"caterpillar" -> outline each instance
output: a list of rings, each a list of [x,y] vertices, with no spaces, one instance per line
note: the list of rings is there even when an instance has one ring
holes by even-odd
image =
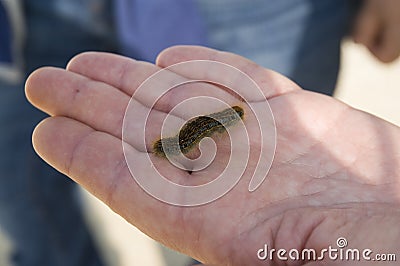
[[[161,157],[166,157],[166,152],[170,155],[177,155],[180,151],[184,154],[188,153],[193,148],[205,137],[209,137],[216,132],[224,132],[226,128],[233,125],[244,117],[244,110],[238,106],[233,106],[222,111],[193,118],[186,122],[176,136],[157,140],[153,145],[153,150],[155,154]],[[179,147],[175,144],[178,143]]]

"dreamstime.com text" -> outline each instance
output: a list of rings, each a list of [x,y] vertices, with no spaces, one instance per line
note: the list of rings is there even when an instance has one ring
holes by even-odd
[[[345,237],[339,237],[336,242],[336,247],[329,246],[319,251],[312,249],[304,249],[300,250],[294,249],[289,249],[291,250],[269,248],[267,244],[262,248],[257,251],[257,256],[259,260],[267,260],[271,261],[275,260],[288,261],[315,261],[330,260],[335,261],[339,260],[344,261],[378,261],[382,262],[389,261],[391,262],[396,261],[396,254],[392,253],[375,253],[370,249],[365,249],[347,248],[348,243]]]

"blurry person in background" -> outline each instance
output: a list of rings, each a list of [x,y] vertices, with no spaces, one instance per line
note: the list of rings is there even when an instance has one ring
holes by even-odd
[[[340,62],[340,44],[343,37],[350,32],[350,26],[358,6],[359,1],[337,0],[285,0],[281,1],[267,0],[224,0],[164,1],[160,0],[146,1],[118,0],[116,8],[116,20],[117,30],[124,54],[135,57],[140,50],[141,59],[153,62],[160,51],[174,43],[176,37],[186,32],[189,41],[195,40],[194,44],[205,43],[210,47],[221,50],[235,53],[246,57],[265,67],[270,68],[290,78],[306,89],[332,95],[336,84]],[[175,3],[177,11],[174,15],[170,8]]]
[[[363,44],[382,62],[391,62],[400,55],[400,19],[398,15],[400,8],[400,1],[392,0],[284,0],[280,1],[270,0],[194,0],[190,1],[174,0],[170,1],[156,0],[148,1],[116,0],[116,27],[123,54],[148,61],[154,62],[158,53],[168,46],[175,44],[201,44],[206,43],[209,47],[238,54],[250,59],[263,66],[274,70],[292,79],[303,88],[325,94],[332,95],[336,85],[340,63],[340,45],[343,37],[350,36],[357,42]]]
[[[33,152],[31,141],[31,134],[35,125],[43,118],[44,114],[35,109],[24,98],[24,82],[28,74],[38,67],[45,65],[64,67],[67,61],[77,53],[88,50],[102,50],[113,51],[113,39],[110,35],[110,18],[108,14],[109,7],[107,1],[41,1],[35,0],[13,1],[0,1],[0,58],[1,62],[0,77],[0,120],[1,126],[0,139],[0,226],[12,243],[13,251],[9,258],[11,265],[43,266],[52,265],[103,265],[95,247],[81,213],[75,184],[47,165]]]
[[[0,224],[12,242],[15,249],[9,260],[15,265],[98,265],[102,264],[81,214],[74,183],[46,165],[34,154],[30,139],[34,126],[45,116],[26,102],[23,91],[25,77],[36,68],[46,65],[64,67],[70,58],[79,52],[91,50],[117,52],[141,60],[153,62],[160,51],[173,44],[199,44],[240,54],[263,66],[277,71],[292,79],[304,88],[331,95],[335,87],[340,61],[340,40],[352,30],[351,24],[355,20],[355,40],[366,45],[379,59],[388,62],[397,58],[400,49],[399,24],[399,1],[383,0],[348,1],[344,0],[188,0],[26,0],[14,1],[0,0],[0,120],[2,127],[0,134]]]

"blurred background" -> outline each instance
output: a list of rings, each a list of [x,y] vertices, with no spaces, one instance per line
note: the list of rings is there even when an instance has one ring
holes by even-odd
[[[82,51],[93,50],[109,51],[152,62],[159,50],[174,44],[201,44],[241,54],[288,76],[306,88],[329,94],[334,91],[334,97],[356,108],[366,111],[400,126],[400,59],[386,65],[377,59],[363,46],[342,38],[346,35],[354,10],[344,8],[348,1],[334,0],[316,1],[310,0],[269,2],[262,0],[253,0],[252,5],[240,0],[203,0],[197,10],[189,1],[69,0],[42,1],[38,0],[0,0],[7,8],[0,11],[0,100],[1,144],[0,199],[0,266],[10,266],[14,264],[8,260],[10,253],[15,265],[76,265],[67,261],[51,264],[16,264],[25,258],[18,253],[40,260],[31,254],[42,244],[51,248],[45,257],[58,253],[56,246],[64,251],[71,249],[98,255],[105,265],[120,266],[142,265],[163,266],[181,266],[190,265],[190,258],[161,246],[143,234],[91,195],[79,188],[78,193],[72,192],[76,187],[64,177],[47,168],[38,167],[42,163],[32,151],[30,137],[33,127],[44,115],[36,111],[26,102],[23,92],[23,81],[30,72],[43,65],[64,66],[72,56]],[[66,238],[80,228],[87,228],[88,232],[78,231],[85,238],[81,247],[75,247],[75,242]],[[49,229],[49,237],[38,234],[45,229]],[[64,252],[60,257],[66,259],[75,257]],[[59,213],[72,211],[74,216],[63,216]],[[39,199],[40,211],[32,210]],[[15,152],[20,149],[30,154],[28,159],[27,155]],[[110,4],[115,13],[109,14]],[[74,211],[77,206],[83,210],[78,212]],[[50,179],[37,179],[39,175]],[[21,158],[26,165],[20,166]],[[30,122],[23,121],[32,116]],[[22,139],[24,144],[19,148]]]

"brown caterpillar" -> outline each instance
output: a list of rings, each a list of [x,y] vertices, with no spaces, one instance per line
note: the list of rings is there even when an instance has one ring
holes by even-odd
[[[234,124],[244,117],[244,110],[238,106],[233,106],[232,108],[228,108],[222,111],[203,116],[199,116],[192,119],[185,123],[182,128],[176,136],[157,140],[152,147],[155,154],[161,157],[166,157],[165,152],[166,152],[170,155],[175,155],[179,154],[179,149],[184,154],[188,153],[193,148],[205,137],[209,137],[216,132],[223,132],[225,128]],[[179,147],[175,144],[179,142]]]

